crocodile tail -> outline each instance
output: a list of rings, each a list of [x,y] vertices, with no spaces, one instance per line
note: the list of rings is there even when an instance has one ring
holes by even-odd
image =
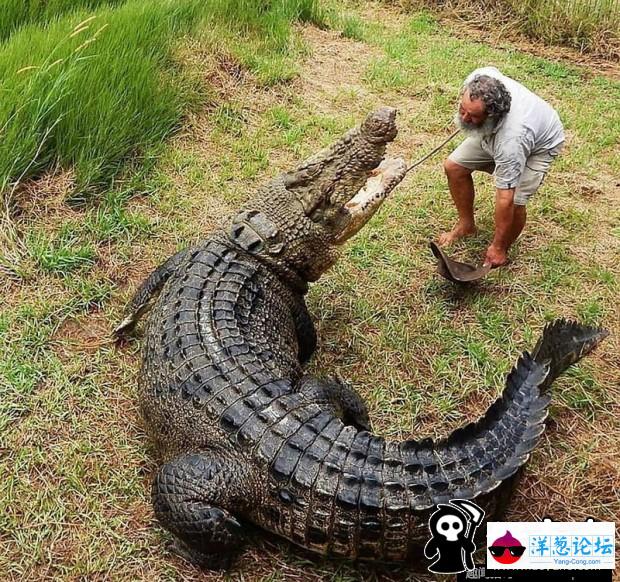
[[[593,350],[601,341],[609,335],[608,331],[603,329],[584,325],[564,319],[558,319],[546,326],[541,337],[533,351],[533,357],[538,363],[549,361],[549,372],[541,388],[546,389],[562,373],[571,365]]]
[[[405,453],[405,462],[424,472],[410,475],[409,490],[421,483],[427,486],[426,496],[434,504],[457,498],[474,499],[485,509],[488,518],[501,516],[517,478],[544,431],[551,395],[546,389],[557,375],[592,349],[606,336],[606,332],[563,320],[559,320],[547,326],[532,355],[525,351],[508,376],[505,388],[500,396],[479,420],[457,430],[444,439],[437,441],[408,442],[410,450]]]

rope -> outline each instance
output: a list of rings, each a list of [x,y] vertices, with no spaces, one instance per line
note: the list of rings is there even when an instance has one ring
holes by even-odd
[[[437,152],[442,148],[449,142],[461,131],[457,129],[446,139],[438,146],[426,155],[414,163],[407,169],[405,173],[407,173],[416,167],[421,164]]]

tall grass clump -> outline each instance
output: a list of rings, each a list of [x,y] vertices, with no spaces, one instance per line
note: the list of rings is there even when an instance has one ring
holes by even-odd
[[[620,59],[620,0],[399,0],[406,9],[416,9],[427,7],[447,11],[461,18],[473,21],[484,28],[492,28],[500,23],[503,30],[507,29],[506,21],[514,29],[518,30],[536,40],[549,44],[569,46],[583,52],[591,52],[615,60]]]
[[[506,0],[521,20],[523,29],[529,35],[551,43],[568,45],[583,51],[591,51],[608,52],[620,57],[620,0]]]
[[[0,12],[0,41],[4,40],[21,27],[29,23],[40,23],[49,22],[69,12],[74,12],[80,9],[94,9],[104,5],[117,5],[127,0],[3,0]]]
[[[162,73],[170,42],[190,26],[201,10],[198,0],[171,0],[155,3],[134,0],[117,9],[101,10],[88,17],[83,12],[58,20],[46,28],[30,25],[21,28],[0,49],[0,186],[5,193],[10,183],[35,174],[53,163],[74,167],[81,185],[90,186],[107,179],[116,172],[122,159],[131,152],[156,142],[168,133],[179,117],[182,105],[181,90]]]
[[[321,26],[325,23],[327,12],[319,0],[279,0],[275,1],[245,0],[210,0],[210,16],[213,21],[229,26],[233,26],[238,30],[246,32],[257,32],[265,35],[273,42],[280,46],[285,46],[288,40],[288,35],[291,22],[309,22]]]
[[[0,45],[0,263],[7,264],[7,247],[18,245],[18,239],[11,227],[10,211],[12,192],[23,181],[53,167],[72,168],[76,177],[77,193],[93,192],[109,183],[129,158],[158,144],[178,126],[183,112],[193,95],[177,63],[172,60],[173,45],[185,34],[208,30],[216,48],[222,45],[245,56],[245,63],[268,80],[281,80],[289,75],[288,63],[292,21],[307,21],[324,25],[325,14],[318,0],[157,0],[107,0],[9,0],[0,13],[0,33],[5,39]]]

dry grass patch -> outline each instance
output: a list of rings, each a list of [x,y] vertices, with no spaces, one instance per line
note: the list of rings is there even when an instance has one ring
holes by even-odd
[[[607,73],[617,73],[620,56],[620,37],[617,30],[620,15],[616,3],[603,1],[595,4],[580,0],[571,0],[564,2],[541,2],[534,0],[523,2],[508,0],[491,4],[477,0],[401,0],[398,4],[408,11],[431,10],[439,14],[463,34],[465,38],[479,38],[484,42],[503,46],[507,41],[524,51],[548,58],[559,58],[592,67]]]

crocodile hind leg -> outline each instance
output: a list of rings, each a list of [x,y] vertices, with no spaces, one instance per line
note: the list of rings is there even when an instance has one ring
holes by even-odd
[[[325,409],[330,411],[336,416],[342,419],[345,424],[353,425],[362,430],[371,431],[371,424],[366,404],[359,394],[350,386],[340,379],[331,377],[322,379],[306,376],[301,381],[298,390],[313,402]]]
[[[193,453],[180,456],[161,467],[153,483],[152,498],[155,514],[161,524],[181,541],[175,549],[180,554],[203,567],[214,569],[225,567],[230,559],[242,548],[245,537],[243,528],[235,516],[235,512],[242,510],[246,500],[253,498],[249,489],[249,482],[241,468],[241,464],[234,461],[225,461],[205,453]]]
[[[142,315],[148,308],[151,301],[160,291],[164,284],[177,269],[180,264],[189,252],[196,249],[187,248],[181,251],[172,256],[161,265],[154,270],[141,285],[135,294],[129,306],[129,313],[119,325],[114,329],[114,333],[117,337],[121,337],[132,330]]]

